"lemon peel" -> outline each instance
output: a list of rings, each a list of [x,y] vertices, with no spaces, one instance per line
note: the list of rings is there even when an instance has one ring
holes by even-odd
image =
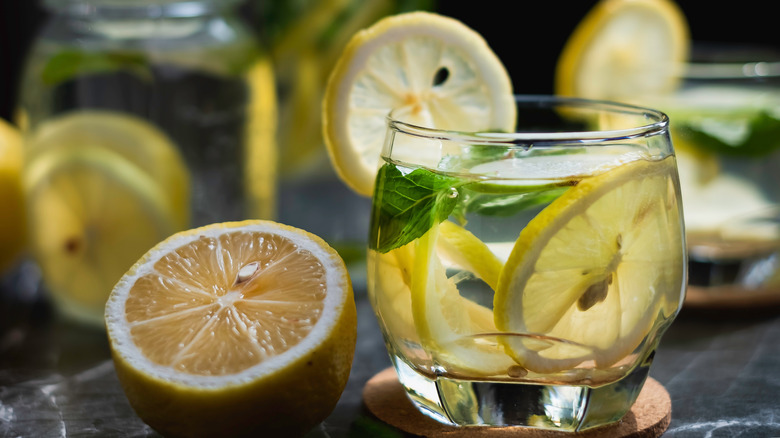
[[[330,414],[344,389],[350,370],[356,339],[356,312],[350,279],[342,259],[322,239],[306,231],[273,222],[253,220],[215,224],[175,234],[148,251],[118,282],[106,304],[105,319],[112,355],[121,384],[133,408],[146,423],[167,436],[214,436],[301,435]]]
[[[396,110],[406,121],[440,129],[456,129],[461,131],[512,130],[515,122],[515,107],[511,81],[503,65],[480,35],[457,20],[429,12],[410,12],[384,18],[368,28],[356,33],[346,46],[329,77],[322,105],[324,139],[332,163],[339,177],[354,191],[367,197],[372,194],[383,142],[387,116],[391,110]]]

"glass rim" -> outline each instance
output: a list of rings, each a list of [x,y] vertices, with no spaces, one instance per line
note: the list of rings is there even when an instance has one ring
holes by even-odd
[[[472,132],[432,128],[404,121],[393,115],[398,110],[391,110],[386,117],[387,128],[417,137],[476,144],[513,146],[519,143],[548,142],[570,142],[577,141],[591,143],[602,143],[658,135],[668,131],[669,119],[664,112],[651,108],[613,101],[549,95],[516,95],[514,97],[515,104],[526,103],[551,106],[566,105],[573,107],[588,108],[594,111],[616,114],[629,113],[655,119],[656,121],[628,128],[599,130],[578,130],[549,132],[527,131],[503,132],[493,131]]]
[[[130,19],[156,17],[173,18],[194,18],[212,14],[220,10],[234,8],[244,0],[91,0],[87,1],[67,0],[44,0],[43,5],[46,9],[63,14],[78,16],[89,16],[99,14],[104,18],[115,19]]]
[[[730,62],[726,61],[711,62],[703,61],[692,61],[687,63],[683,64],[681,79],[743,79],[780,78],[780,61],[734,61]]]

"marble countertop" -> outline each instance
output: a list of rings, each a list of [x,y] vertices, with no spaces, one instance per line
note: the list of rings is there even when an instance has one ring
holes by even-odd
[[[44,298],[32,287],[7,278],[0,283],[0,437],[150,437],[159,436],[135,415],[125,398],[115,374],[104,332],[87,328],[57,318]],[[716,312],[685,308],[662,339],[650,375],[665,386],[672,398],[672,421],[664,437],[780,437],[780,309],[761,308],[740,312]],[[350,268],[354,282],[358,314],[358,334],[356,352],[348,384],[333,414],[309,433],[310,437],[338,437],[375,436],[384,429],[388,436],[400,436],[369,415],[362,404],[362,387],[368,379],[390,365],[375,318],[366,296],[364,269],[358,262]],[[346,242],[361,242],[367,232],[368,203],[338,187],[327,191],[333,197],[327,202],[316,200],[326,214],[334,208],[352,211],[350,220],[366,226],[345,227],[337,222],[311,222],[311,218],[324,216],[302,210],[311,207],[310,200],[293,186],[280,197],[280,221],[305,228],[324,237]]]

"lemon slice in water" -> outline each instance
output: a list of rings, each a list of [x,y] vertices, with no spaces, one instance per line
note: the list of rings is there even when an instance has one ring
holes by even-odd
[[[79,148],[56,148],[37,156],[35,162],[26,169],[25,180],[31,247],[42,272],[47,288],[65,313],[87,322],[101,325],[104,306],[112,287],[125,271],[149,248],[177,230],[177,220],[172,207],[157,184],[145,173],[119,155],[107,149]]]
[[[570,369],[586,361],[598,368],[606,368],[630,355],[646,338],[657,319],[669,318],[678,308],[684,287],[682,229],[674,179],[673,156],[660,161],[635,160],[581,181],[539,213],[522,231],[501,274],[494,299],[496,327],[505,332],[542,337],[538,340],[527,337],[505,338],[505,347],[520,365],[534,372],[547,373]]]

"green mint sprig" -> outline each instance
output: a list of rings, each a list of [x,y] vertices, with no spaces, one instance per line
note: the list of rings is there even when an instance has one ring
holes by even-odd
[[[471,189],[483,183],[440,174],[421,168],[405,174],[392,164],[387,163],[380,168],[377,180],[378,184],[375,193],[374,211],[372,215],[370,249],[385,253],[414,241],[423,235],[433,226],[447,219],[450,215],[454,215],[460,223],[465,223],[467,213],[474,213],[486,216],[510,216],[524,210],[550,203],[565,192],[572,183],[563,180],[560,185],[550,184],[540,186],[518,187],[516,191],[497,193],[483,193],[477,192]]]
[[[421,168],[405,174],[392,164],[385,164],[380,169],[377,179],[380,183],[376,188],[374,205],[377,210],[372,214],[371,235],[375,239],[369,242],[370,248],[384,253],[402,246],[420,237],[434,225],[448,218],[455,206],[458,195],[457,187],[463,184],[463,180],[435,173]]]

